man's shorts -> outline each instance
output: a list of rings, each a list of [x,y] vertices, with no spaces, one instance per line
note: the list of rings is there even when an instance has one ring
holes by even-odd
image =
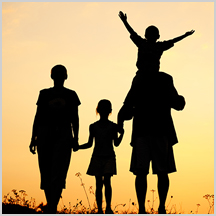
[[[152,161],[152,166],[153,174],[166,173],[171,173],[176,171],[175,161],[172,147],[168,142],[166,138],[167,137],[165,137],[144,136],[146,137],[137,137],[134,141],[134,143],[132,153],[130,170],[134,175],[141,174],[147,174],[149,173],[149,169],[150,161]]]

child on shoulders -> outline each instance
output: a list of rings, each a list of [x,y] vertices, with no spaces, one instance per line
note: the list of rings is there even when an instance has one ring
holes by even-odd
[[[138,48],[138,53],[136,65],[138,69],[138,70],[136,74],[139,75],[156,72],[158,72],[160,68],[160,59],[164,51],[165,51],[169,49],[174,46],[174,43],[178,42],[183,39],[190,35],[192,35],[195,31],[193,30],[189,31],[182,35],[173,39],[165,41],[159,42],[156,41],[160,38],[160,36],[158,28],[152,25],[146,28],[145,33],[145,38],[143,38],[136,33],[132,28],[127,21],[127,15],[120,11],[119,16],[126,28],[130,34],[131,39]],[[135,80],[134,78],[133,83]]]

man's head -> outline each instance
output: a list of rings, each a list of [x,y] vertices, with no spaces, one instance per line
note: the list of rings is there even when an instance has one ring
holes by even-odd
[[[62,81],[67,79],[67,69],[62,65],[58,65],[54,66],[51,70],[51,78],[55,81]]]
[[[148,27],[147,27],[145,31],[145,38],[149,41],[154,42],[158,41],[156,40],[160,38],[160,37],[158,28],[152,25]]]

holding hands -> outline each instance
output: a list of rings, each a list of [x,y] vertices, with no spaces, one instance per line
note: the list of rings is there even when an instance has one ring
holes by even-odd
[[[79,147],[78,138],[74,138],[73,142],[72,143],[73,148],[72,146],[73,149],[73,152],[77,152],[79,149]]]
[[[196,30],[192,30],[185,33],[186,36],[192,35],[195,31]]]

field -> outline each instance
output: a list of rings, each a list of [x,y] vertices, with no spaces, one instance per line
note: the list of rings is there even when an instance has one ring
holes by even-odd
[[[31,199],[26,199],[27,196],[26,191],[22,190],[18,191],[14,189],[3,197],[2,206],[2,214],[41,214],[45,211],[47,206],[42,202],[37,206],[35,199],[31,197]],[[93,206],[90,206],[88,194],[86,190],[85,185],[82,181],[81,174],[76,172],[76,176],[79,177],[82,186],[85,192],[88,203],[87,207],[82,204],[82,200],[77,200],[77,203],[73,205],[69,202],[69,206],[64,205],[63,198],[62,196],[59,202],[62,206],[61,210],[56,213],[61,214],[93,214],[97,213],[97,209],[96,200],[94,201]],[[136,203],[130,200],[128,204],[124,203],[125,204],[119,204],[115,206],[112,206],[112,209],[115,214],[137,214],[138,208]],[[167,199],[166,214],[184,214],[184,211],[180,211],[176,209],[176,205],[172,204],[172,200],[173,196]],[[154,197],[155,190],[151,190],[152,194],[152,200],[147,200],[148,209],[146,209],[148,214],[157,214],[158,212],[154,207],[155,195]],[[207,194],[202,197],[208,202],[209,208],[208,212],[205,214],[214,214],[214,195]],[[196,209],[189,214],[199,214],[199,208],[200,204],[197,204]],[[95,196],[95,194],[92,185],[88,191],[91,195]]]

